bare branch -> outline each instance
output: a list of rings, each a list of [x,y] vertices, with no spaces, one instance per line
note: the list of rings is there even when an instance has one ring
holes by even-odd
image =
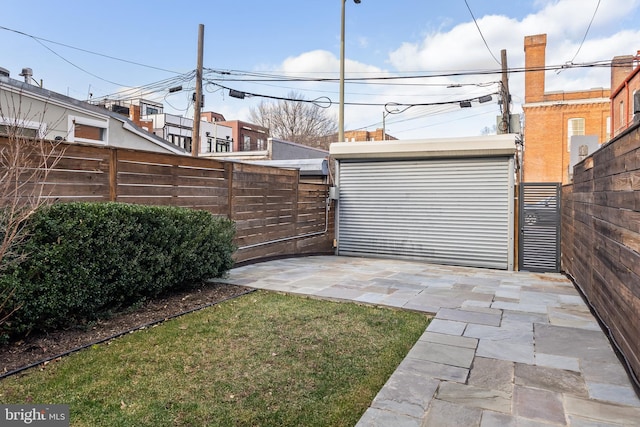
[[[20,246],[28,236],[25,227],[28,220],[39,208],[50,202],[51,186],[48,186],[48,177],[63,156],[65,148],[60,141],[47,140],[47,125],[44,121],[47,105],[40,111],[31,111],[31,103],[25,109],[22,94],[16,95],[0,92],[4,97],[4,102],[0,102],[0,274],[4,274],[9,267],[24,260],[26,255],[19,250]],[[11,299],[16,289],[0,289],[0,326],[20,307],[11,307]]]

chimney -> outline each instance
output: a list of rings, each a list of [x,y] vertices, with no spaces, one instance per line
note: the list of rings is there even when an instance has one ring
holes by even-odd
[[[547,34],[538,34],[540,35],[525,36],[524,40],[525,62],[525,103],[538,102],[544,100],[545,82],[545,73],[544,69],[546,65],[546,54]]]
[[[632,72],[635,58],[633,55],[625,55],[623,56],[617,56],[613,58],[611,67],[611,90],[613,94]]]
[[[141,126],[141,110],[140,105],[136,105],[132,104],[131,106],[130,115],[130,120],[134,122],[136,125]]]

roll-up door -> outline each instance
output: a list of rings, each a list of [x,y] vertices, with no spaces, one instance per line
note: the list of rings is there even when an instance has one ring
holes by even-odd
[[[435,263],[505,269],[513,269],[513,159],[508,157],[470,158],[379,161],[339,161],[339,194],[337,231],[338,243],[337,254],[345,255],[392,257],[423,260]]]

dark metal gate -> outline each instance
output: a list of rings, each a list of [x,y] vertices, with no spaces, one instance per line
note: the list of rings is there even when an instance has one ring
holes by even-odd
[[[519,242],[519,269],[534,272],[560,272],[560,221],[561,217],[560,204],[560,183],[522,183],[520,188],[519,223],[520,227]]]

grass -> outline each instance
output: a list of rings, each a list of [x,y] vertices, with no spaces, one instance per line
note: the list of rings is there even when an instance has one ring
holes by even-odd
[[[427,326],[429,319],[424,314],[257,291],[239,298],[136,332],[102,345],[97,345],[25,374],[0,381],[0,403],[21,403],[70,404],[72,426],[354,426],[379,390]]]

